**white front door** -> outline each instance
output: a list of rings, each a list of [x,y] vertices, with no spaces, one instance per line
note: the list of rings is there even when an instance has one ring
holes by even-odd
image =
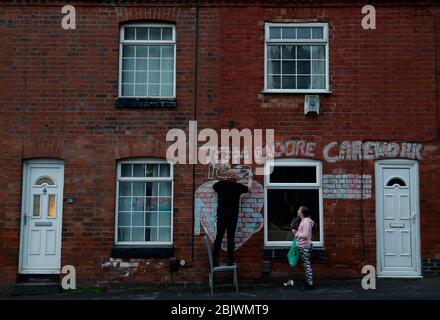
[[[378,276],[387,277],[416,277],[421,276],[419,219],[418,174],[418,165],[416,161],[406,160],[384,160],[376,162],[376,211]]]
[[[34,160],[24,163],[21,232],[19,273],[47,274],[55,274],[60,273],[61,241],[62,215],[64,174],[64,165],[62,161],[52,160]]]

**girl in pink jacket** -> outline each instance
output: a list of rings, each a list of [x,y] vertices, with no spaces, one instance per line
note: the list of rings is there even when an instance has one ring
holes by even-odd
[[[313,275],[311,265],[311,255],[312,245],[311,247],[312,230],[314,223],[310,217],[310,213],[308,208],[302,205],[298,210],[298,215],[301,219],[301,222],[297,230],[292,228],[292,232],[297,240],[297,246],[299,251],[301,255],[301,259],[304,267],[306,280],[306,285],[305,289],[313,289]]]

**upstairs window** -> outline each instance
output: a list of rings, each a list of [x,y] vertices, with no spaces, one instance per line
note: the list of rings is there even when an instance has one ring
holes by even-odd
[[[298,93],[317,93],[329,91],[328,52],[328,25],[324,23],[283,24],[275,23],[266,23],[265,28],[265,92]]]
[[[175,26],[166,24],[130,24],[122,26],[120,36],[120,70],[119,93],[119,97],[132,97],[171,98],[175,97]]]

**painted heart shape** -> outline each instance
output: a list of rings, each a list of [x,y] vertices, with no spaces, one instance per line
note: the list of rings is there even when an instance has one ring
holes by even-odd
[[[239,248],[257,232],[263,227],[263,217],[260,212],[264,202],[264,194],[262,185],[254,180],[251,191],[241,196],[239,215],[235,239],[235,251]],[[206,233],[212,241],[216,238],[216,221],[217,199],[217,194],[213,189],[213,185],[219,180],[212,180],[206,182],[197,189],[195,196],[195,234],[200,235],[200,225],[202,225]],[[226,251],[227,241],[225,235],[222,245],[222,249]]]

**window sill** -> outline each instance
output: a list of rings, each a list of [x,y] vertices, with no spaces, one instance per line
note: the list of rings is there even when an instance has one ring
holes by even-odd
[[[275,91],[265,90],[261,90],[261,93],[264,94],[273,94],[277,95],[281,94],[298,95],[309,95],[321,94],[328,95],[333,94],[333,91],[329,90],[319,91]]]
[[[279,260],[285,260],[287,259],[287,255],[290,249],[290,247],[265,247],[264,250],[264,258],[266,259]],[[326,260],[327,256],[327,251],[325,247],[313,247],[312,252],[312,259],[321,261]]]
[[[131,246],[114,245],[111,250],[111,257],[114,258],[168,258],[173,256],[173,246],[169,245],[149,247],[147,246]]]
[[[147,98],[125,97],[118,97],[115,101],[115,106],[118,108],[177,108],[177,102],[176,98]]]

